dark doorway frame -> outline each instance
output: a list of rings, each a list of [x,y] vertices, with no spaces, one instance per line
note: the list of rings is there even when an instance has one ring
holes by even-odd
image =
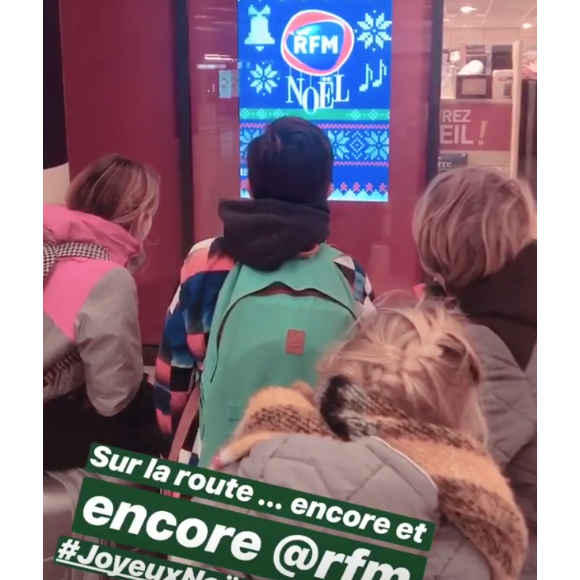
[[[190,85],[190,49],[189,12],[189,0],[172,0],[172,19],[173,29],[175,80],[175,132],[178,143],[179,173],[179,193],[181,217],[181,230],[182,234],[181,247],[184,260],[195,241],[194,222],[195,205],[194,203],[193,154],[192,115]],[[157,357],[158,345],[143,345],[142,349],[145,366],[153,366]],[[180,281],[176,280],[176,290]]]
[[[430,49],[431,60],[430,64],[428,94],[428,112],[427,131],[426,164],[425,187],[438,174],[438,162],[440,146],[440,114],[443,50],[444,0],[432,0],[431,38]],[[432,283],[431,277],[422,272],[422,283]]]
[[[430,53],[431,57],[430,64],[428,92],[427,148],[426,153],[426,185],[438,174],[439,143],[440,135],[440,112],[442,69],[444,0],[432,0],[432,11],[431,34]]]
[[[174,48],[176,115],[176,134],[178,141],[182,238],[182,251],[184,259],[194,242],[194,190],[193,169],[192,118],[190,84],[190,52],[189,9],[189,0],[172,0],[173,18]]]

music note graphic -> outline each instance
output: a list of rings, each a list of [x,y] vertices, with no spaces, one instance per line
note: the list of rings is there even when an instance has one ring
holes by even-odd
[[[383,80],[386,77],[387,73],[387,68],[382,59],[379,62],[379,78],[375,80],[372,82],[372,86],[376,88],[382,86]]]
[[[375,78],[375,74],[372,68],[367,63],[365,66],[365,82],[359,86],[359,92],[367,92],[371,88],[378,88],[382,86],[384,80],[387,76],[387,67],[382,59],[380,59],[378,67],[378,78]]]
[[[372,81],[373,77],[373,73],[371,68],[368,64],[366,65],[365,66],[365,81],[359,88],[359,92],[364,92],[368,91],[370,85],[368,84]]]

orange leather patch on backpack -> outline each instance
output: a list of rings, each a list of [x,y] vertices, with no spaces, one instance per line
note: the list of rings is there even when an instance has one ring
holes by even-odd
[[[295,355],[303,355],[305,347],[305,341],[306,335],[304,331],[296,330],[289,330],[287,334],[285,350],[286,354]]]

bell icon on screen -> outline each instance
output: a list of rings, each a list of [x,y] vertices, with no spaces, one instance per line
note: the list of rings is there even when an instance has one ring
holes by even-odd
[[[269,23],[267,18],[270,14],[270,10],[269,6],[265,6],[262,10],[258,10],[252,6],[250,6],[248,13],[250,17],[250,32],[248,36],[245,40],[245,44],[255,46],[258,51],[263,50],[264,46],[274,44],[274,40],[269,31]]]

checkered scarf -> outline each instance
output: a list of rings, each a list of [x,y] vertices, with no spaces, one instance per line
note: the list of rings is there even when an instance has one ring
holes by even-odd
[[[107,261],[111,260],[110,256],[102,246],[94,243],[70,242],[59,244],[44,241],[43,248],[43,278],[45,281],[54,266],[57,260],[64,258],[77,258],[98,259]]]
[[[56,262],[63,258],[77,258],[96,259],[110,261],[111,259],[107,251],[100,245],[93,243],[71,242],[59,244],[53,243],[45,240],[43,244],[43,281],[45,282]],[[49,369],[44,372],[43,383],[45,387],[53,382],[56,376],[75,364],[80,361],[80,356],[77,350],[74,349],[61,358]]]

